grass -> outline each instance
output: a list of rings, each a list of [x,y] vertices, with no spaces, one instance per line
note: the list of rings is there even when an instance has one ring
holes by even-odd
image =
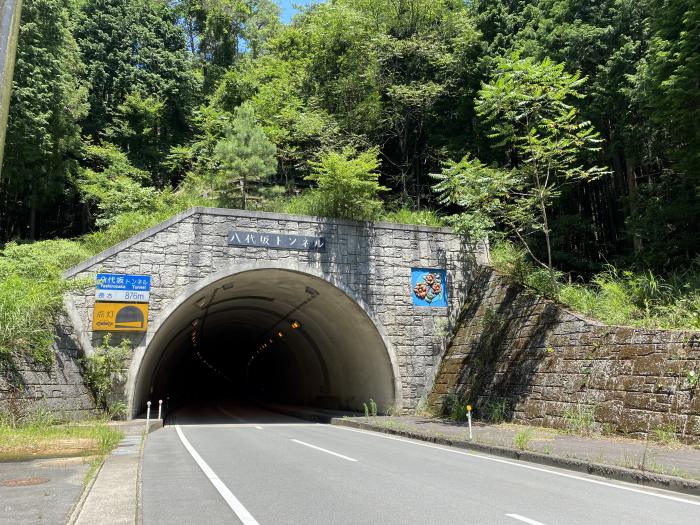
[[[504,398],[499,400],[491,400],[486,403],[483,410],[484,418],[489,422],[493,424],[498,424],[502,423],[506,420],[509,408],[508,400]]]
[[[667,446],[671,446],[679,444],[679,440],[676,434],[676,427],[672,424],[667,424],[654,428],[651,434],[651,440],[660,444]]]
[[[533,437],[534,433],[533,429],[529,428],[525,428],[517,432],[513,438],[513,443],[515,447],[522,451],[527,449]]]
[[[102,458],[111,452],[123,437],[122,432],[111,427],[101,420],[66,424],[57,424],[49,418],[36,416],[20,424],[12,424],[7,418],[0,418],[0,460],[10,460],[29,459],[39,457],[96,456]]]
[[[387,211],[381,216],[379,220],[392,223],[415,225],[420,225],[434,227],[441,227],[446,226],[445,221],[432,210],[420,210],[418,211],[405,208],[402,208],[394,211]]]
[[[577,311],[600,320],[608,325],[623,325],[635,327],[670,329],[700,329],[700,259],[688,271],[671,274],[663,278],[650,272],[635,272],[608,266],[606,270],[594,276],[589,283],[566,282],[561,272],[555,272],[557,283],[553,290],[547,270],[534,264],[523,250],[508,242],[496,244],[491,251],[491,264],[499,271],[511,276],[518,282]]]
[[[564,414],[565,426],[565,432],[578,435],[589,436],[595,432],[595,427],[594,408],[586,405],[577,404],[575,406],[567,408]]]

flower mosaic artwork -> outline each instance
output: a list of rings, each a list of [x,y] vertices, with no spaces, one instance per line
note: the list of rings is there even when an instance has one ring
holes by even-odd
[[[445,288],[446,274],[445,270],[438,270],[415,268],[412,271],[412,280],[411,284],[412,288],[413,302],[415,306],[447,307],[447,301]]]

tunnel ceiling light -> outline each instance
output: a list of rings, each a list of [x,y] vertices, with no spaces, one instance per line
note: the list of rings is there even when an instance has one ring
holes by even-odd
[[[202,308],[204,308],[206,304],[206,297],[203,297],[197,301],[196,302],[195,304],[199,307]]]
[[[234,287],[233,283],[227,283],[222,286],[223,291],[224,290],[228,290]]]
[[[279,331],[277,334],[278,337],[281,338],[285,335],[284,334],[282,331]]]
[[[301,324],[299,321],[295,320],[291,322],[291,328],[293,329],[297,329],[301,328]]]

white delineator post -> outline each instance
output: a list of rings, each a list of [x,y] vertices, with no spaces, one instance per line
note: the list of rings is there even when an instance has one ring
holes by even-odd
[[[162,418],[162,409],[163,399],[159,400],[158,418],[160,421]]]
[[[472,421],[471,412],[472,408],[471,405],[467,405],[467,413],[469,432],[469,440],[472,440]]]
[[[148,401],[147,404],[147,412],[146,427],[146,431],[148,431],[150,422],[150,415],[151,401]]]

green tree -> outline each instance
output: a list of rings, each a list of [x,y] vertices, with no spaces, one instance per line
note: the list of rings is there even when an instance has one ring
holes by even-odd
[[[378,199],[379,193],[389,189],[379,184],[379,151],[376,147],[359,153],[351,148],[346,148],[338,152],[330,151],[322,154],[319,160],[312,163],[312,174],[306,178],[316,183],[317,187],[313,189],[309,198],[309,212],[316,215],[357,220],[372,220],[377,218],[382,210],[382,201]]]
[[[149,108],[135,108],[136,99],[126,100],[135,93],[145,102],[151,97],[163,104],[158,134],[162,147],[158,158],[148,162],[152,164],[166,156],[170,146],[182,143],[189,132],[187,120],[199,88],[192,61],[186,50],[185,33],[177,23],[177,14],[168,2],[140,0],[84,0],[76,30],[76,34],[91,86],[89,95],[90,111],[83,123],[83,132],[98,142],[111,126],[111,139],[125,146],[135,138],[115,119],[148,119]],[[129,149],[129,155],[137,164],[143,160],[140,151]]]
[[[630,226],[647,248],[639,257],[645,263],[666,271],[686,265],[700,254],[700,238],[697,234],[697,225],[700,221],[700,208],[697,201],[700,190],[700,105],[698,101],[700,70],[700,4],[691,0],[666,0],[653,3],[649,23],[652,29],[652,37],[645,60],[639,61],[634,94],[639,103],[645,106],[654,125],[653,134],[663,140],[661,147],[655,147],[654,170],[650,172],[649,183],[641,188],[635,211],[629,219]]]
[[[251,185],[258,185],[276,171],[276,149],[274,145],[266,136],[263,130],[256,122],[253,108],[248,102],[236,109],[234,118],[225,137],[218,142],[214,150],[214,155],[220,166],[216,185],[223,203],[230,206],[234,201],[239,200],[242,209],[247,209],[251,191]]]
[[[107,142],[100,145],[87,145],[84,150],[81,168],[76,182],[91,219],[95,217],[95,224],[99,227],[107,226],[113,223],[121,213],[136,211],[153,211],[157,194],[154,188],[147,186],[150,177],[148,173],[133,166],[126,155],[117,147]]]
[[[577,74],[572,75],[566,72],[563,65],[546,60],[540,62],[515,56],[498,62],[495,75],[480,91],[477,107],[478,114],[491,125],[492,135],[507,152],[511,161],[502,169],[489,168],[476,159],[464,158],[461,162],[449,164],[441,174],[435,176],[439,181],[435,188],[444,204],[457,204],[466,209],[465,215],[457,218],[456,224],[486,231],[500,224],[519,240],[536,262],[549,271],[552,290],[556,287],[552,253],[550,209],[565,185],[580,181],[591,181],[607,172],[598,166],[586,168],[580,164],[583,152],[599,150],[600,140],[592,125],[580,119],[576,108],[569,103],[580,96],[580,87],[586,81]],[[546,250],[544,261],[534,253],[529,238],[532,234],[543,234]]]
[[[155,96],[143,96],[137,92],[126,95],[124,102],[117,107],[112,122],[105,130],[105,136],[126,151],[134,164],[153,173],[157,173],[163,158],[163,153],[169,147],[168,138],[164,136],[163,124],[164,102]],[[168,181],[161,181],[162,186]]]
[[[246,54],[256,58],[262,54],[266,43],[281,29],[280,10],[276,3],[271,0],[182,0],[177,3],[177,9],[187,33],[190,51],[198,60],[203,70],[206,94],[215,90],[220,80],[230,68],[236,65]]]
[[[5,161],[0,178],[0,241],[16,236],[34,238],[39,234],[49,233],[39,228],[37,212],[44,209],[44,220],[48,223],[48,212],[62,206],[69,206],[68,183],[80,141],[78,121],[86,112],[86,89],[80,78],[83,68],[76,43],[70,32],[70,9],[73,3],[68,0],[26,0],[23,8],[8,126]]]

